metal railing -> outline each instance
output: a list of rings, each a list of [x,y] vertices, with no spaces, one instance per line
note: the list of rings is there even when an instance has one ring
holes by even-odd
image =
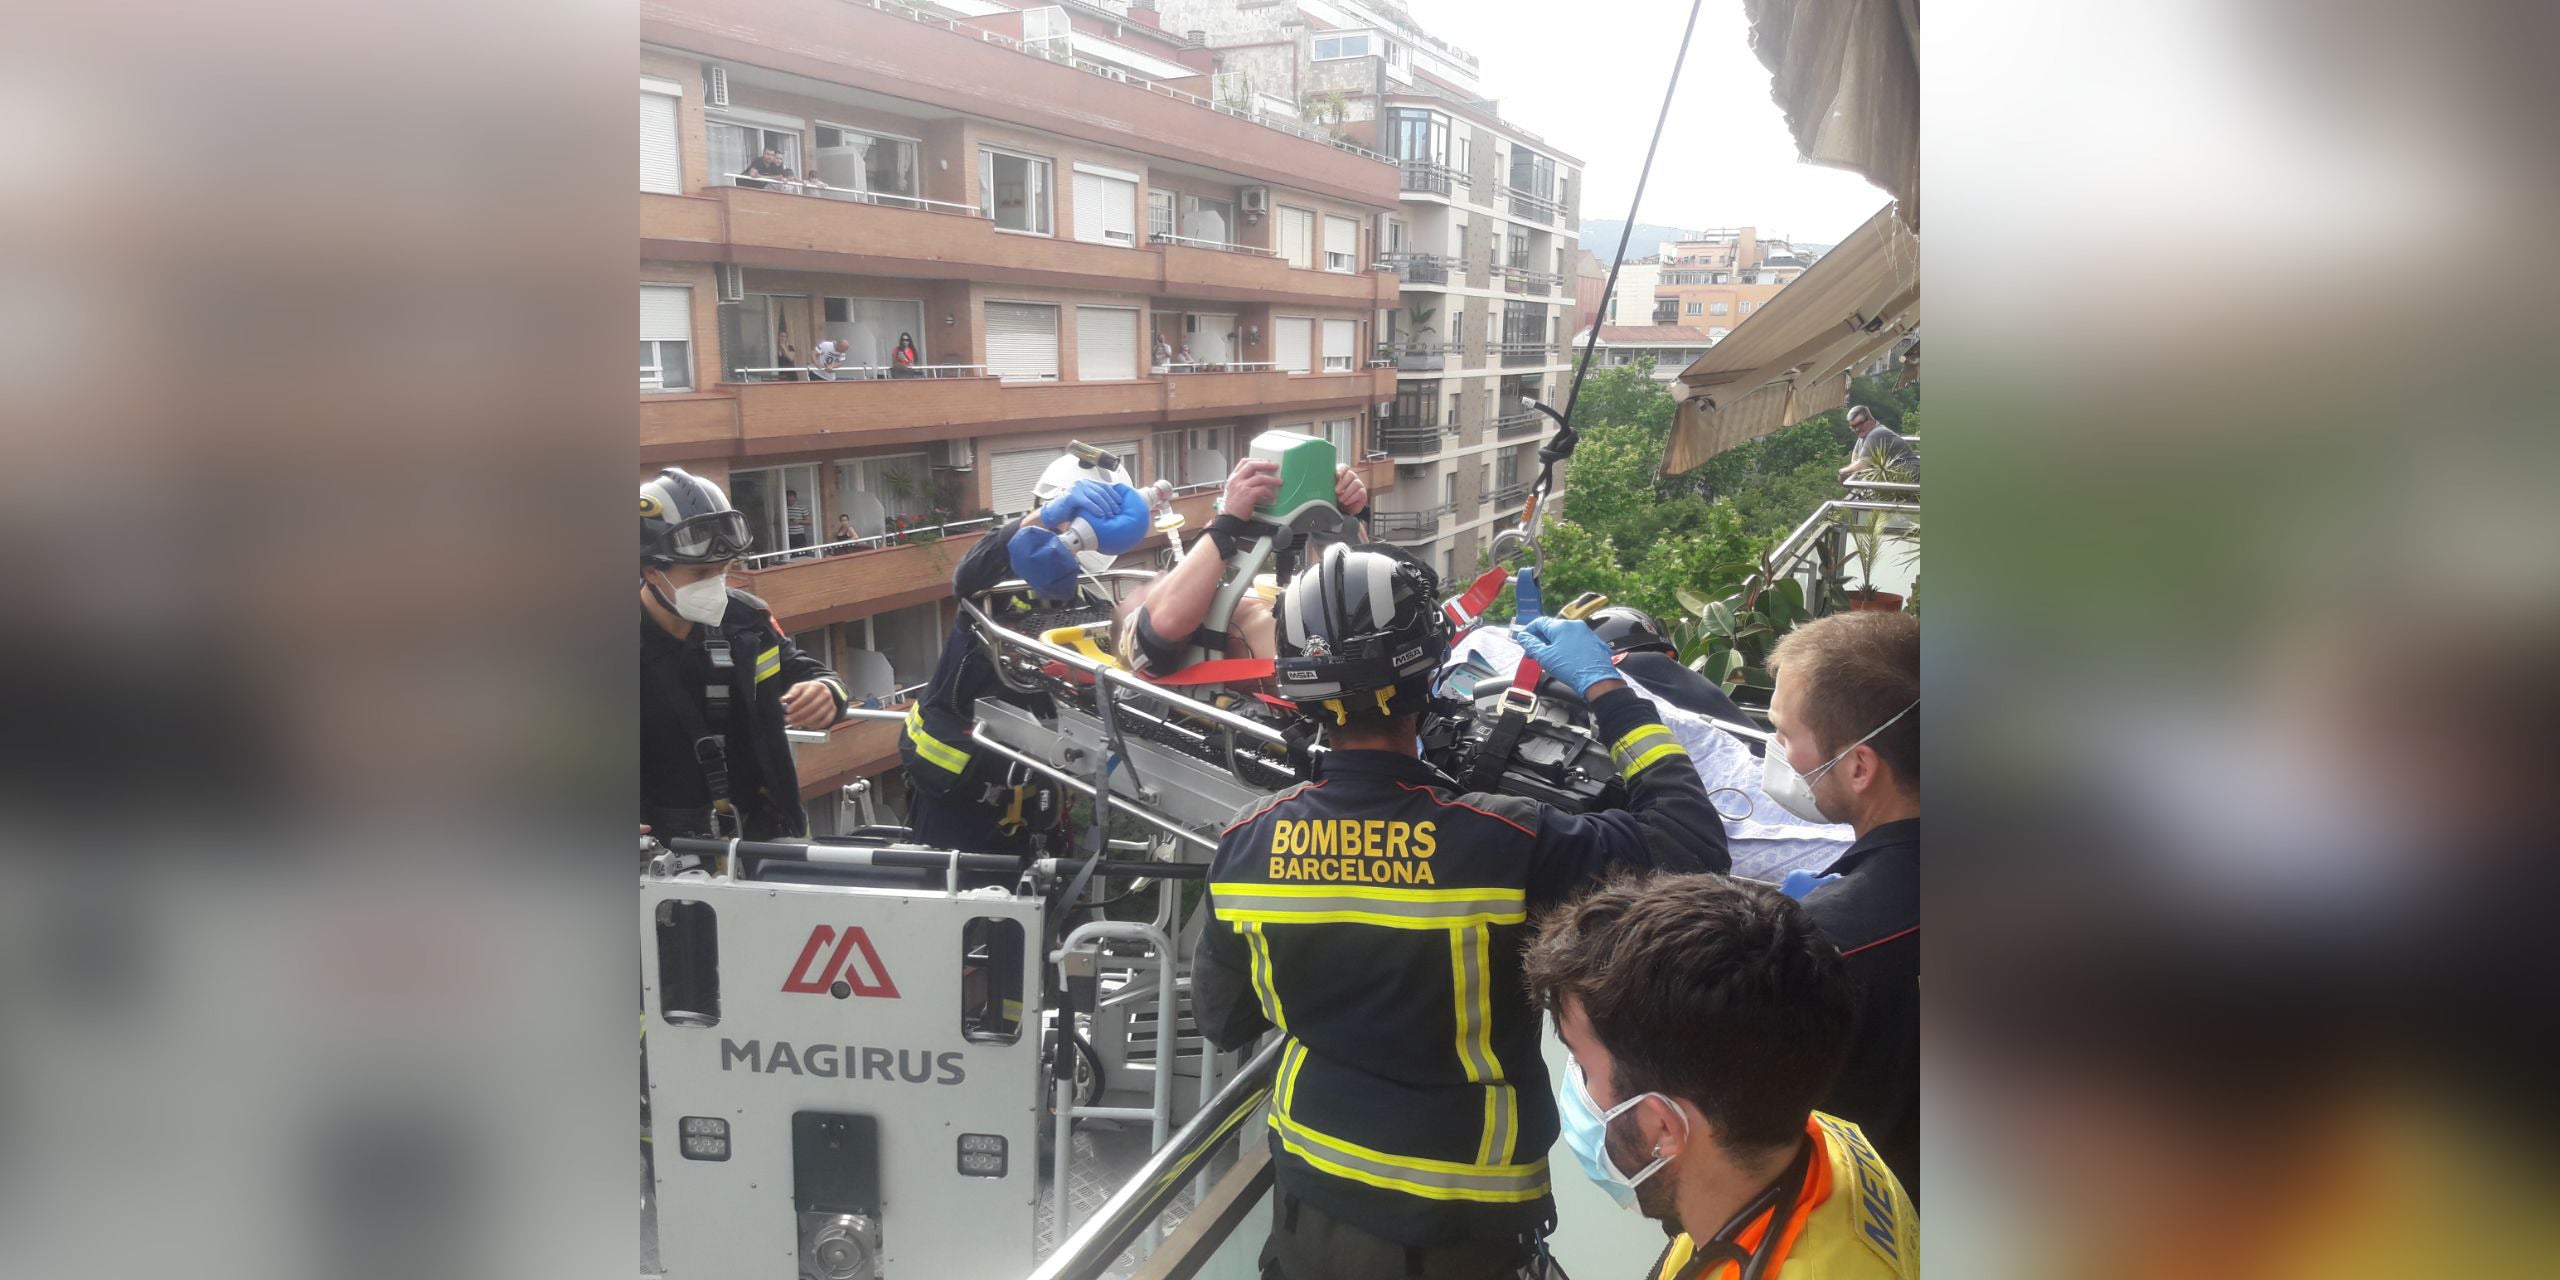
[[[1456,260],[1438,254],[1406,252],[1396,252],[1383,255],[1382,259],[1401,281],[1407,284],[1446,284],[1452,266],[1458,265]]]
[[[741,558],[742,567],[750,571],[778,567],[789,560],[823,558],[917,541],[921,535],[933,534],[932,540],[995,524],[995,517],[987,516],[859,536],[852,539],[759,553]]]
[[[1281,253],[1268,249],[1228,242],[1189,237],[1167,232],[1151,232],[1148,239],[1150,244],[1169,244],[1201,249],[1274,259],[1284,258]]]
[[[1393,364],[1396,368],[1406,371],[1435,371],[1445,367],[1448,356],[1459,351],[1460,347],[1455,343],[1405,344],[1387,343],[1379,346],[1379,359]]]
[[[985,376],[987,366],[976,364],[927,364],[904,367],[839,365],[823,369],[814,365],[732,368],[729,372],[731,381],[754,383],[785,381],[844,382],[977,377]]]
[[[1496,417],[1491,424],[1495,430],[1498,439],[1516,438],[1537,433],[1543,416],[1531,409]]]
[[[1451,194],[1453,184],[1465,181],[1457,171],[1444,164],[1421,160],[1404,160],[1398,162],[1401,173],[1401,191],[1445,195]]]
[[[1436,424],[1410,425],[1391,424],[1380,427],[1377,432],[1380,447],[1389,454],[1401,458],[1416,458],[1433,456],[1440,452],[1453,431]]]
[[[1520,189],[1505,187],[1509,210],[1513,216],[1544,222],[1551,222],[1561,218],[1564,208],[1558,201]]]
[[[1285,1038],[1275,1036],[1098,1208],[1090,1219],[1055,1249],[1028,1280],[1103,1280],[1124,1250],[1146,1233],[1202,1174],[1231,1138],[1238,1138],[1268,1102]]]
[[[1176,361],[1157,367],[1159,372],[1178,374],[1199,374],[1269,372],[1278,368],[1275,361],[1233,361],[1217,362],[1195,361],[1188,362]]]
[[[856,188],[837,187],[811,177],[790,178],[748,173],[721,174],[731,185],[745,189],[760,189],[786,195],[800,195],[985,219],[989,216],[978,206],[892,193],[878,193]]]
[[[1549,363],[1550,345],[1544,342],[1528,342],[1506,341],[1494,345],[1500,356],[1502,364],[1507,367]]]
[[[1216,102],[1208,98],[1129,74],[1125,70],[1067,55],[1062,57],[1029,47],[1025,42],[888,0],[846,0],[851,3],[923,25],[941,28],[958,35],[1061,65],[1148,92],[1383,163],[1396,163],[1392,158],[1328,134],[1278,121],[1249,108]]]
[[[1491,496],[1492,503],[1498,508],[1516,505],[1524,501],[1530,486],[1524,482],[1514,482],[1497,487]]]
[[[1562,285],[1564,277],[1555,273],[1535,271],[1522,265],[1498,264],[1493,269],[1495,274],[1504,280],[1507,292],[1547,296]]]
[[[1371,532],[1379,538],[1388,541],[1417,540],[1436,536],[1445,519],[1455,514],[1454,506],[1444,506],[1421,512],[1376,512],[1371,519]]]

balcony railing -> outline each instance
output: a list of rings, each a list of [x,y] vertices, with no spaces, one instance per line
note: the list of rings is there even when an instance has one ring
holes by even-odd
[[[1516,482],[1500,486],[1492,493],[1490,501],[1497,509],[1520,505],[1525,499],[1530,488],[1526,483]]]
[[[1494,345],[1505,367],[1530,366],[1548,363],[1548,354],[1551,349],[1547,343],[1536,341],[1506,341]]]
[[[1460,347],[1453,343],[1390,343],[1379,345],[1377,359],[1389,363],[1401,371],[1437,371],[1445,367],[1448,356],[1459,351]]]
[[[1402,191],[1444,195],[1451,194],[1453,183],[1464,181],[1456,171],[1445,165],[1423,160],[1404,160],[1398,162],[1401,170],[1401,187]]]
[[[1561,218],[1563,211],[1562,205],[1555,200],[1515,188],[1506,188],[1509,208],[1513,216],[1543,222],[1551,222]]]
[[[814,178],[778,178],[747,173],[730,173],[721,176],[731,185],[786,194],[803,195],[896,208],[912,209],[984,219],[988,216],[977,206],[891,193],[883,193],[833,186]]]
[[[1400,458],[1424,458],[1434,456],[1440,452],[1451,433],[1449,429],[1438,424],[1407,425],[1390,423],[1379,428],[1377,432],[1380,447],[1393,456]]]
[[[1282,254],[1269,249],[1226,242],[1183,236],[1167,232],[1150,232],[1149,239],[1150,244],[1170,244],[1202,249],[1276,259],[1283,258]]]
[[[1557,274],[1531,270],[1521,265],[1504,264],[1494,267],[1494,274],[1503,279],[1507,291],[1512,293],[1547,296],[1562,284],[1563,277]]]
[[[1391,542],[1417,541],[1437,536],[1445,518],[1454,515],[1454,507],[1442,507],[1420,512],[1379,512],[1372,517],[1371,531],[1379,539]]]
[[[814,381],[864,381],[912,378],[971,378],[985,376],[986,366],[974,364],[926,364],[901,368],[893,366],[839,365],[823,368],[814,365],[732,368],[729,380],[740,382]]]
[[[1532,409],[1496,417],[1492,423],[1498,439],[1508,439],[1537,434],[1543,416]]]
[[[772,568],[792,560],[834,556],[910,543],[939,540],[944,537],[983,530],[993,525],[994,517],[989,516],[929,525],[916,525],[819,545],[765,552],[745,557],[741,564],[748,570]]]
[[[1452,268],[1458,265],[1456,261],[1437,254],[1399,252],[1383,255],[1382,259],[1395,274],[1400,281],[1407,284],[1446,284]]]

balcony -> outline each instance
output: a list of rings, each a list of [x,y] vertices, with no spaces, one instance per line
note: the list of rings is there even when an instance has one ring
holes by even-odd
[[[1494,345],[1504,367],[1535,366],[1551,363],[1549,355],[1552,349],[1547,343],[1538,341],[1506,341]]]
[[[1220,370],[1168,374],[1163,380],[1162,416],[1166,422],[1181,422],[1240,412],[1277,412],[1291,406],[1353,401],[1373,403],[1394,398],[1396,373],[1390,369],[1361,369],[1304,373],[1282,372],[1265,365],[1255,368],[1233,366]]]
[[[864,719],[845,722],[830,731],[826,742],[794,746],[793,757],[803,799],[819,796],[859,777],[872,775],[897,764],[902,725],[897,721]]]
[[[1447,285],[1451,268],[1460,266],[1457,260],[1434,254],[1401,252],[1385,254],[1382,260],[1389,264],[1400,282],[1413,285]]]
[[[786,631],[852,619],[948,596],[949,584],[960,558],[988,531],[991,520],[982,518],[899,538],[867,538],[848,544],[752,557],[737,575],[739,586],[764,599]]]
[[[1379,345],[1377,359],[1387,363],[1401,372],[1430,372],[1444,369],[1449,356],[1462,350],[1457,343],[1410,343],[1390,342]]]
[[[1465,180],[1457,171],[1445,165],[1423,160],[1404,160],[1398,162],[1401,174],[1401,191],[1409,193],[1449,196],[1454,185],[1462,185]]]
[[[1454,507],[1443,507],[1421,512],[1379,512],[1372,517],[1371,532],[1378,539],[1392,543],[1407,543],[1425,540],[1437,536],[1445,519],[1454,514]]]
[[[1494,418],[1493,425],[1497,439],[1514,439],[1537,435],[1541,428],[1542,415],[1534,410],[1526,410]]]
[[[1454,430],[1437,424],[1404,425],[1392,422],[1380,427],[1377,434],[1381,448],[1394,458],[1410,460],[1437,456]]]
[[[1488,502],[1497,512],[1522,505],[1527,497],[1529,487],[1526,483],[1514,482],[1499,486],[1489,497]]]
[[[1157,261],[1156,275],[1145,285],[1151,292],[1189,297],[1260,301],[1277,301],[1366,308],[1393,305],[1398,293],[1396,280],[1381,272],[1333,272],[1294,267],[1279,255],[1249,247],[1158,235],[1148,251]]]
[[[1503,280],[1506,291],[1510,293],[1544,297],[1549,295],[1562,285],[1563,277],[1558,274],[1534,271],[1518,264],[1505,264],[1494,267],[1494,274]]]
[[[1525,190],[1505,187],[1509,212],[1516,218],[1543,223],[1559,221],[1563,213],[1563,206],[1555,200]]]

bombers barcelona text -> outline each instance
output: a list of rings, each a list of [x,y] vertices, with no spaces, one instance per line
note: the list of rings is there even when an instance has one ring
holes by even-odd
[[[1412,822],[1371,819],[1289,819],[1274,822],[1269,877],[1276,881],[1299,881],[1431,885],[1435,883],[1430,861],[1438,845],[1433,821]]]

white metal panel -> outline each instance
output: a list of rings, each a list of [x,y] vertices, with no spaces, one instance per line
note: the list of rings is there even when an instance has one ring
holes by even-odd
[[[1328,319],[1323,322],[1323,352],[1326,368],[1338,370],[1356,368],[1358,364],[1354,350],[1356,331],[1355,322],[1347,319]]]
[[[1313,322],[1311,318],[1299,317],[1283,317],[1275,319],[1276,343],[1276,362],[1282,370],[1294,372],[1310,372],[1313,367],[1311,350]]]
[[[639,151],[640,187],[641,191],[673,194],[681,191],[681,169],[678,136],[678,97],[643,89],[639,96]]]
[[[1076,310],[1079,355],[1078,378],[1085,381],[1134,379],[1138,376],[1139,338],[1139,313],[1136,309],[1080,306]]]
[[[1227,363],[1241,358],[1235,341],[1236,317],[1230,314],[1199,313],[1194,316],[1195,326],[1191,338],[1192,351],[1197,360],[1208,363]]]
[[[1134,247],[1137,243],[1137,183],[1106,176],[1103,181],[1102,237],[1105,241]]]
[[[1058,308],[1052,305],[988,302],[985,307],[987,322],[987,365],[990,372],[1004,378],[1055,378],[1059,367],[1058,330]]]
[[[683,286],[643,285],[639,291],[640,341],[691,341],[691,289]]]

